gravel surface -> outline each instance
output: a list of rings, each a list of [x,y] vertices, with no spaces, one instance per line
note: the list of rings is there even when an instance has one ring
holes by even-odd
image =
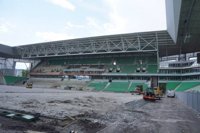
[[[42,89],[38,88],[28,89],[24,87],[10,86],[4,86],[0,85],[0,107],[11,109],[21,110],[34,113],[41,113],[42,115],[62,118],[66,116],[72,116],[89,111],[107,112],[109,110],[113,110],[115,107],[127,102],[134,100],[138,100],[141,99],[141,96],[136,96],[134,97],[128,93],[114,93],[98,92],[76,91],[65,90],[57,89]]]
[[[199,133],[200,129],[200,119],[198,114],[184,105],[175,98],[161,98],[163,99],[155,102],[143,101],[142,96],[134,95],[127,93],[118,93],[77,91],[75,91],[56,89],[41,89],[39,88],[27,89],[23,87],[7,86],[0,86],[0,108],[4,108],[24,111],[34,113],[40,113],[41,115],[40,120],[34,123],[27,123],[6,118],[0,116],[0,133],[19,133],[24,132],[31,133],[35,132],[56,133],[68,133],[73,130],[79,133]]]

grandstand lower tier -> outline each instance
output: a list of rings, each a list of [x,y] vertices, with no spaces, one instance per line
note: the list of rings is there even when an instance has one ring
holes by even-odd
[[[146,80],[145,79],[137,80],[131,80],[123,79],[125,80],[101,79],[101,80],[85,78],[76,79],[64,78],[30,78],[34,85],[34,87],[42,87],[49,88],[60,87],[64,88],[67,86],[69,86],[81,88],[86,88],[90,90],[98,91],[115,92],[119,92],[126,93],[131,92],[135,90],[137,86],[142,86],[144,90],[145,89],[147,88]],[[178,81],[170,80],[160,80],[159,82],[159,86],[166,90],[184,91],[200,91],[200,81],[198,80],[190,80],[182,81],[176,80]],[[10,76],[4,76],[3,79],[5,83],[3,84],[12,85],[18,85],[23,83],[27,78],[22,77]]]
[[[143,89],[146,89],[147,87],[146,81],[133,81],[135,80],[129,81],[123,81],[121,80],[117,81],[117,80],[110,82],[102,81],[94,80],[96,81],[92,81],[87,85],[92,88],[97,91],[102,91],[119,92],[130,92],[134,91],[136,87],[140,85],[141,87],[142,85]],[[200,81],[161,81],[160,83],[159,81],[159,86],[165,87],[164,88],[164,89],[169,90],[182,91],[186,91],[193,90],[200,91]]]

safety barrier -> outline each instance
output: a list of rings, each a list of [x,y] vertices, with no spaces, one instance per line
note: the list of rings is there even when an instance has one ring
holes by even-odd
[[[190,107],[199,112],[200,112],[200,92],[196,91],[192,91],[194,92],[176,92],[176,97],[185,104]]]

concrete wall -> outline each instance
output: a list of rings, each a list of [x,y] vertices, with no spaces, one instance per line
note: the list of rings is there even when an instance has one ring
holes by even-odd
[[[166,14],[167,26],[167,30],[174,41],[176,44],[177,39],[178,29],[179,23],[179,19],[180,15],[181,7],[182,0],[167,0],[165,1],[166,5]]]

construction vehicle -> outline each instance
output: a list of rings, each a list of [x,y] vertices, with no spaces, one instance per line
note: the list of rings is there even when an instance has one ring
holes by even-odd
[[[143,85],[137,85],[134,91],[130,92],[133,94],[131,95],[136,94],[140,95],[144,93],[143,90]]]
[[[144,91],[143,98],[144,100],[153,101],[160,100],[162,96],[162,91],[159,87],[158,82],[158,77],[150,77],[150,78],[147,82],[147,86],[148,86],[146,90]]]
[[[153,88],[148,88],[144,91],[143,98],[143,99],[149,101],[153,101],[157,100],[156,96],[154,92]]]
[[[33,83],[29,81],[27,81],[26,86],[26,88],[28,88],[32,89]]]
[[[32,83],[27,83],[26,86],[26,88],[28,88],[32,89]]]
[[[163,92],[159,86],[154,88],[154,92],[155,96],[159,99],[163,96]]]

